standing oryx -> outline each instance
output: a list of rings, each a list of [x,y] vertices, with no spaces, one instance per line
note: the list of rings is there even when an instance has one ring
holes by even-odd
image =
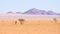
[[[53,20],[56,24],[57,23],[57,19],[55,18],[53,18]]]
[[[25,19],[19,19],[17,20],[21,23],[19,24],[23,24],[24,20]]]

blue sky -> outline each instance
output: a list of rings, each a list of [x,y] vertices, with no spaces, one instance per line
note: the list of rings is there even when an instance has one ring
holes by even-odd
[[[0,0],[0,13],[5,13],[9,11],[17,12],[21,11],[19,12],[24,12],[32,8],[35,8],[43,10],[50,10],[60,13],[60,0]]]

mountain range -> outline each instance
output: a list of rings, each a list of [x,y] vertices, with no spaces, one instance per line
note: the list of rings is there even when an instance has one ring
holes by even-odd
[[[60,13],[57,13],[53,11],[49,11],[41,10],[34,8],[32,9],[31,9],[23,13],[19,12],[16,12],[16,14],[34,14],[45,15],[60,15]],[[14,13],[10,11],[10,12],[7,13]]]

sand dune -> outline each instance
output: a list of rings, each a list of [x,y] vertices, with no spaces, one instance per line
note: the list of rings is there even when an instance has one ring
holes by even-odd
[[[1,19],[0,19],[0,34],[60,34],[60,18],[58,18],[58,16],[56,16],[57,22],[54,21],[53,18],[48,17],[47,19],[45,16],[44,18],[40,18],[41,17],[37,18],[34,16],[34,18],[33,18],[29,16],[29,18],[27,18],[25,17],[25,18],[23,18],[24,19],[23,24],[20,23],[18,20],[19,18],[21,19],[20,17],[12,18],[11,16],[14,16],[14,15],[2,15],[0,16]],[[1,16],[7,16],[7,17],[1,17]],[[15,24],[15,21],[17,21],[17,24]],[[25,16],[24,14],[23,16]],[[17,15],[16,16],[17,16]],[[19,15],[18,15],[19,16]],[[20,16],[21,16],[21,15]],[[27,16],[28,16],[28,15]],[[9,16],[10,16],[10,17]],[[11,17],[11,18],[10,17]],[[55,18],[55,17],[54,17]],[[6,19],[7,18],[7,19]]]

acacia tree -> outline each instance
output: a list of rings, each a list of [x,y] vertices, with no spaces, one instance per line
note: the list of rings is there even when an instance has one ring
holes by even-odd
[[[23,24],[24,20],[25,19],[19,19],[17,20],[21,23],[19,24]]]

